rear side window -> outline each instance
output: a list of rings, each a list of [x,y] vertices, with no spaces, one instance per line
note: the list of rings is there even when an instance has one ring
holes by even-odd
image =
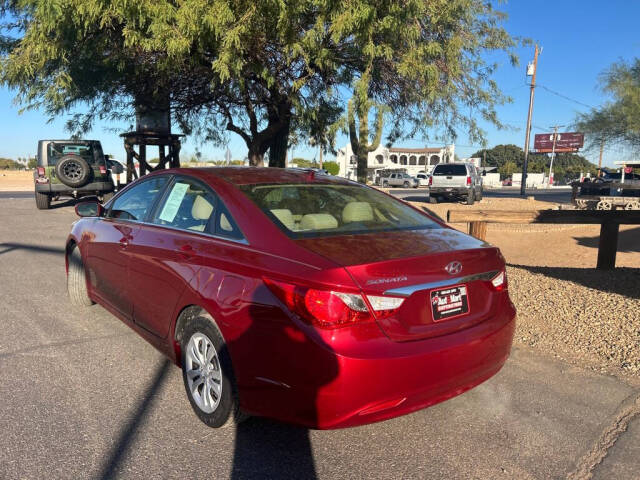
[[[331,184],[279,184],[275,185],[244,185],[242,189],[276,225],[292,238],[367,233],[381,231],[434,228],[442,228],[438,224],[407,205],[376,190],[362,186]]]
[[[115,198],[107,215],[108,218],[116,218],[125,220],[144,221],[158,196],[167,182],[168,176],[158,176],[143,181],[131,187]]]
[[[432,176],[466,176],[467,174],[465,165],[457,164],[440,164],[435,167]]]
[[[56,165],[60,158],[69,155],[76,155],[82,158],[91,165],[104,164],[104,156],[101,148],[98,142],[76,143],[62,143],[50,142],[47,146],[47,153],[48,165],[52,166]]]

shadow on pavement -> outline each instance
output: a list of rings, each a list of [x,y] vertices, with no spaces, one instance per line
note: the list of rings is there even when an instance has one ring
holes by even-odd
[[[631,298],[640,298],[640,268],[617,268],[613,270],[606,271],[593,268],[553,267],[544,267],[513,264],[508,264],[508,266],[527,270],[532,273],[540,274],[561,280],[568,281],[588,287],[600,291],[619,294]]]
[[[640,252],[640,227],[636,227],[636,228],[620,231],[618,235],[618,252]],[[592,248],[598,248],[599,244],[600,236],[598,235],[591,237],[574,237],[578,244],[579,245]]]
[[[127,452],[131,447],[136,438],[138,427],[145,422],[151,408],[153,400],[166,378],[169,371],[170,363],[166,358],[157,368],[154,378],[136,409],[130,417],[128,424],[123,427],[108,456],[101,468],[98,478],[103,479],[107,479],[116,478],[118,469]]]
[[[282,478],[313,479],[317,478],[308,429],[270,421],[265,419],[251,418],[237,426],[232,473],[231,480],[239,480],[273,478]]]
[[[30,244],[14,243],[0,243],[0,254],[8,253],[12,251],[19,250],[24,250],[48,254],[64,254],[66,249],[58,247],[48,247]]]

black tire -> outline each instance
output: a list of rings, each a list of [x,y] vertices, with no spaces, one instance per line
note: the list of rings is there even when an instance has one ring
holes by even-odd
[[[477,197],[478,202],[479,201],[482,200],[483,196],[483,190],[481,187],[480,192]]]
[[[384,181],[383,183],[383,187],[386,188],[390,187],[389,186],[389,185],[388,181]]]
[[[36,191],[35,193],[35,197],[36,205],[39,210],[45,210],[50,208],[51,201],[51,197],[47,194],[45,193],[41,193]]]
[[[199,419],[208,426],[214,428],[224,427],[244,421],[248,416],[240,411],[237,387],[230,357],[223,336],[211,316],[203,312],[195,316],[190,315],[185,324],[181,340],[181,360],[183,381],[188,400]],[[187,371],[187,348],[193,334],[203,334],[210,340],[215,349],[222,380],[222,388],[219,403],[211,413],[204,412],[196,402],[190,389]]]
[[[86,274],[79,249],[75,246],[68,257],[67,289],[71,304],[75,306],[90,306],[94,303],[90,298],[88,294],[86,280]]]
[[[409,182],[407,181],[406,180],[403,184],[404,188],[409,188],[410,186]]]
[[[77,155],[65,155],[57,163],[55,168],[58,179],[67,186],[76,188],[85,185],[90,181],[92,174],[92,169],[85,159]]]
[[[437,196],[429,194],[429,202],[432,204],[436,204],[438,203],[438,199]]]
[[[471,189],[468,194],[466,200],[466,204],[469,205],[473,205],[475,201],[475,194],[473,189]]]

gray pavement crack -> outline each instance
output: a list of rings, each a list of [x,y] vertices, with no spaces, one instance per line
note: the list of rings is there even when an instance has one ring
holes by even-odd
[[[629,424],[636,416],[640,415],[640,391],[636,391],[621,403],[613,419],[605,429],[589,452],[584,455],[578,463],[575,468],[567,477],[568,480],[587,480],[592,478],[595,468],[602,462],[621,435],[626,431]]]
[[[0,352],[0,359],[6,358],[10,357],[43,349],[72,345],[94,342],[95,341],[134,335],[133,331],[132,332],[122,333],[117,334],[100,336],[85,338],[81,338],[70,340],[36,345],[17,350],[6,352]]]

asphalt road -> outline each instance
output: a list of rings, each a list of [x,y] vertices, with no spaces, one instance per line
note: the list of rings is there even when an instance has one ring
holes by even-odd
[[[560,203],[570,203],[571,199],[571,188],[554,188],[552,189],[527,189],[526,196],[532,196],[538,201]],[[427,201],[429,197],[428,187],[421,187],[416,189],[397,189],[393,188],[389,189],[389,193],[400,198],[417,201]],[[484,189],[483,196],[486,198],[521,198],[520,189],[516,187],[504,187],[499,189]]]
[[[391,479],[581,478],[632,479],[640,472],[640,386],[582,370],[520,348],[516,350],[501,372],[484,384],[456,398],[420,412],[373,425],[334,431],[311,431],[254,418],[236,428],[210,430],[194,416],[184,393],[180,371],[167,363],[159,353],[101,307],[72,308],[66,298],[63,250],[65,238],[75,217],[69,206],[46,211],[37,211],[30,199],[0,199],[0,388],[0,479],[200,478]]]

